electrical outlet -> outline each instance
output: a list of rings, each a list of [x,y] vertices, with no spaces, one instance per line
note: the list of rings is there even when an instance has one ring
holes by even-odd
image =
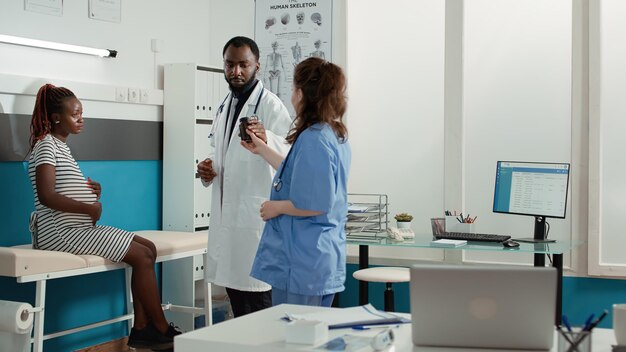
[[[135,88],[129,88],[128,91],[128,101],[134,103],[138,102],[139,98],[139,90]]]
[[[128,88],[118,87],[116,89],[116,93],[115,100],[118,102],[125,102],[127,101],[128,93]]]
[[[149,91],[145,89],[141,89],[140,92],[139,97],[140,103],[148,103],[149,99]]]

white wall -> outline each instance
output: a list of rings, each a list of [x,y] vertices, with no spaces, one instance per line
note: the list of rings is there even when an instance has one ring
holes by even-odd
[[[255,0],[210,0],[210,14],[208,19],[211,29],[210,34],[210,55],[208,63],[210,66],[223,67],[222,53],[224,44],[231,38],[235,36],[246,36],[254,39],[254,24],[255,4]]]
[[[88,1],[64,1],[63,16],[59,17],[24,11],[24,0],[11,0],[0,3],[0,33],[4,34],[102,48],[118,50],[118,58],[106,59],[84,55],[4,44],[0,44],[0,72],[26,76],[52,78],[131,87],[162,88],[162,66],[158,72],[156,66],[171,62],[195,62],[205,65],[209,63],[209,28],[213,28],[209,20],[209,2],[202,0],[144,0],[122,1],[121,24],[88,19]],[[162,40],[163,45],[159,54],[151,51],[152,38]]]
[[[589,230],[590,234],[589,249],[589,272],[596,275],[626,275],[626,258],[624,254],[624,247],[626,243],[622,221],[626,210],[626,190],[624,152],[626,148],[626,140],[624,139],[626,106],[624,95],[626,87],[626,47],[623,37],[626,27],[623,19],[626,14],[626,3],[618,0],[600,0],[590,4],[589,26],[590,30],[590,71],[593,75],[590,85],[590,152],[589,161],[590,165]]]
[[[444,99],[444,84],[445,2],[440,0],[396,1],[392,7],[373,0],[348,0],[346,14],[348,97],[348,127],[353,156],[349,182],[349,193],[383,193],[389,196],[391,216],[399,212],[409,212],[415,216],[413,227],[419,233],[430,231],[429,217],[441,215],[443,211]],[[371,247],[371,255],[397,258],[440,257],[438,251],[420,251],[395,248],[391,250]],[[355,249],[351,248],[350,254],[355,254]]]
[[[571,162],[572,74],[572,2],[568,0],[530,0],[526,1],[508,0],[473,0],[464,2],[463,81],[463,117],[461,122],[463,127],[463,212],[479,216],[474,229],[479,232],[510,234],[514,237],[533,237],[534,217],[518,216],[492,213],[492,206],[496,160]],[[564,219],[550,219],[550,239],[571,240],[570,211]],[[503,255],[498,260],[529,262],[527,258]],[[483,258],[483,253],[467,252],[467,258]]]

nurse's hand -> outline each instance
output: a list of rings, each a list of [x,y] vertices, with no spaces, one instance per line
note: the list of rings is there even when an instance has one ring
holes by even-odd
[[[252,133],[251,129],[247,129],[246,132],[251,138],[252,142],[244,142],[243,139],[240,143],[244,148],[251,152],[255,154],[261,154],[261,149],[267,147],[267,144],[253,132]]]
[[[249,122],[247,130],[253,132],[255,136],[259,138],[263,143],[267,143],[267,138],[266,131],[263,124],[260,120],[254,120]]]
[[[217,174],[216,173],[213,168],[211,159],[208,158],[198,163],[197,167],[197,171],[202,181],[207,182],[212,182],[212,181]]]
[[[278,216],[281,215],[280,210],[280,203],[277,201],[265,201],[261,206],[260,211],[260,215],[263,220],[266,221]]]

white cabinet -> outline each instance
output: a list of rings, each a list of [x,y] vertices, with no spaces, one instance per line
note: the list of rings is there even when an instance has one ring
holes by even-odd
[[[204,187],[196,172],[198,162],[213,154],[208,138],[217,108],[226,95],[228,88],[221,69],[203,67],[192,64],[166,64],[164,78],[164,119],[163,144],[163,230],[191,231],[204,230],[209,227],[211,187]]]
[[[211,130],[216,110],[228,91],[228,87],[221,69],[204,67],[193,64],[164,64],[163,160],[163,199],[162,224],[163,230],[182,231],[202,231],[205,235],[209,226],[211,195],[211,187],[204,187],[196,171],[198,163],[213,154],[208,136]],[[203,285],[204,265],[202,255],[163,263],[163,302],[169,301],[192,306],[199,301],[203,304],[203,297],[196,297],[195,285]],[[190,314],[169,312],[166,315],[186,332],[194,329],[194,316]]]

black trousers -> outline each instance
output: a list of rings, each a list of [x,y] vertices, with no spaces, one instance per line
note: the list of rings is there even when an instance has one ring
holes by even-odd
[[[272,306],[272,301],[271,290],[260,292],[242,291],[229,288],[225,288],[229,297],[234,316],[235,318],[261,310]]]

